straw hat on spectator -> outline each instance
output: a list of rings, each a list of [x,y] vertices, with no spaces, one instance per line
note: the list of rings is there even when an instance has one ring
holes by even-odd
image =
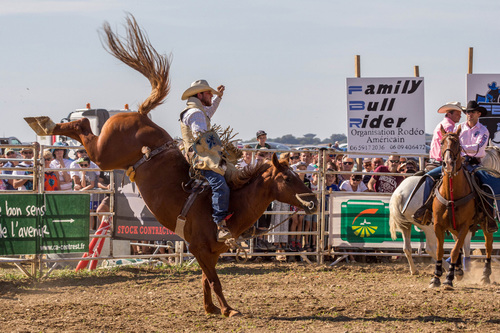
[[[9,153],[14,152],[17,156],[17,152],[12,148],[6,148],[4,152],[4,154],[6,157]]]

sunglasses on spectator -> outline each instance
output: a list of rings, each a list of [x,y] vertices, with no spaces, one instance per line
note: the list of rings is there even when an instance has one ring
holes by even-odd
[[[331,158],[335,157],[335,155],[332,155],[332,154],[328,156]]]
[[[89,167],[89,164],[82,164],[84,163],[80,164],[80,166],[86,168],[84,167]]]
[[[361,181],[362,178],[360,177],[352,177],[350,178],[354,181]]]
[[[390,160],[391,163],[395,164],[399,164],[400,162],[400,160]]]
[[[343,162],[344,165],[353,165],[353,162]]]
[[[52,161],[52,158],[44,158],[45,161]]]

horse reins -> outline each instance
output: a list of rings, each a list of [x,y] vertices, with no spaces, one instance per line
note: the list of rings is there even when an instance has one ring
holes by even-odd
[[[462,169],[463,165],[462,162],[457,170],[456,168],[456,164],[460,154],[463,149],[460,144],[460,151],[456,153],[450,148],[446,148],[442,153],[443,158],[448,150],[449,154],[450,153],[452,161],[452,170],[448,173],[445,169],[444,172],[449,175],[449,182],[450,200],[445,199],[439,192],[439,188],[436,188],[436,197],[440,203],[446,206],[449,211],[451,208],[451,214],[449,214],[449,217],[453,226],[453,229],[457,230],[456,221],[455,208],[464,204],[471,200],[475,196],[472,192],[468,195],[462,198],[455,202],[454,198],[453,189],[453,177],[457,176]],[[467,180],[470,182],[466,175]],[[444,157],[443,160],[444,163]],[[472,191],[472,185],[471,188]]]

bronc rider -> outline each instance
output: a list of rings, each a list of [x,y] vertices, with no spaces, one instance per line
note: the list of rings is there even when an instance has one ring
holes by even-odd
[[[194,159],[192,163],[194,169],[202,175],[208,182],[212,190],[212,197],[213,219],[217,226],[217,242],[223,242],[227,239],[231,238],[231,234],[225,223],[232,216],[228,212],[230,190],[224,177],[226,168],[222,156],[220,139],[215,131],[212,130],[210,120],[216,111],[219,105],[225,89],[223,85],[218,86],[216,90],[209,86],[207,80],[197,80],[184,92],[181,99],[187,101],[187,107],[180,113],[180,122],[185,151],[187,156],[193,155],[190,159]],[[212,98],[216,95],[215,99]]]

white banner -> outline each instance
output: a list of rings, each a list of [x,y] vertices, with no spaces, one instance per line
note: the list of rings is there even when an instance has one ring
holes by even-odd
[[[467,101],[475,100],[480,105],[486,108],[487,112],[486,116],[480,117],[480,122],[487,127],[490,134],[491,145],[494,145],[500,148],[500,90],[498,85],[500,82],[500,74],[467,74]]]
[[[424,83],[424,79],[419,77],[410,77],[408,78],[347,78],[348,151],[377,152],[383,152],[387,153],[394,152],[401,154],[408,153],[425,153]]]

